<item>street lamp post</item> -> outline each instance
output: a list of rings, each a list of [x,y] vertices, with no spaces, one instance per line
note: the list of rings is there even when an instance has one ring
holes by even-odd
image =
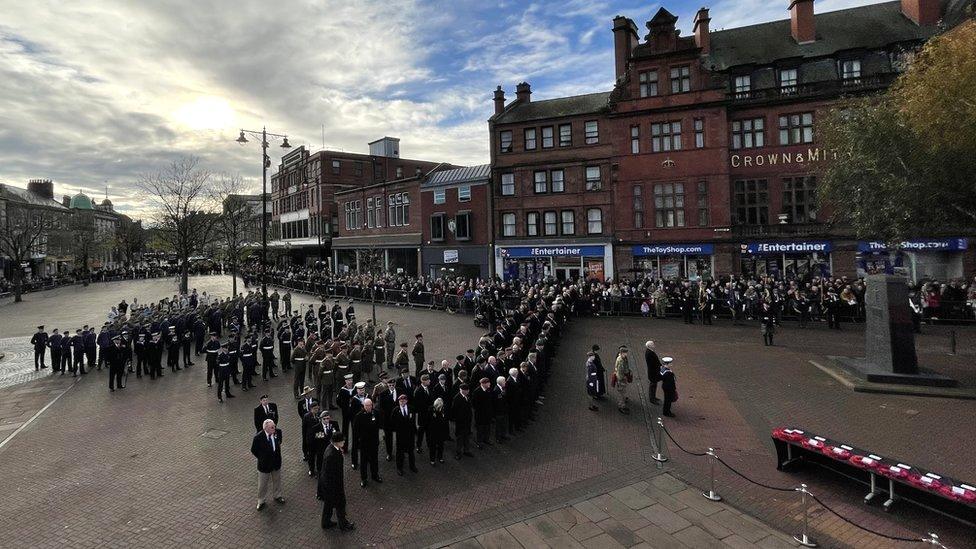
[[[291,148],[286,135],[276,134],[267,132],[264,126],[261,131],[241,129],[239,137],[236,141],[242,145],[246,144],[248,140],[245,134],[248,134],[254,137],[260,136],[262,145],[262,237],[261,260],[261,285],[262,295],[267,299],[266,269],[267,261],[267,234],[268,230],[267,209],[267,170],[270,166],[270,158],[268,157],[267,150],[269,145],[267,139],[270,135],[272,137],[283,138],[280,147],[286,149]]]

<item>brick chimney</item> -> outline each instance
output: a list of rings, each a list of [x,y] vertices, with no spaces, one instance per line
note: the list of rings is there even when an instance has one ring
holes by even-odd
[[[624,76],[627,70],[627,64],[633,50],[639,42],[638,29],[636,25],[631,19],[617,15],[613,21],[615,68],[615,75],[617,82]]]
[[[516,100],[521,103],[530,103],[531,88],[529,83],[525,82],[522,82],[516,85]]]
[[[62,205],[67,208],[67,207],[71,207],[70,206],[71,197],[67,195],[63,195],[62,201]]]
[[[28,191],[29,191],[37,196],[53,200],[53,182],[48,179],[31,179],[28,183]]]
[[[709,10],[702,6],[695,15],[693,29],[696,46],[700,47],[701,53],[708,54],[710,49],[709,24],[710,20],[709,15]]]
[[[904,15],[920,26],[927,26],[936,25],[941,18],[940,0],[901,0],[901,8]]]
[[[505,95],[504,91],[500,85],[499,85],[494,92],[494,113],[497,115],[503,111],[505,107]]]
[[[790,0],[790,4],[789,8],[791,15],[791,34],[795,41],[799,44],[813,43],[816,39],[816,34],[814,14],[814,0]]]

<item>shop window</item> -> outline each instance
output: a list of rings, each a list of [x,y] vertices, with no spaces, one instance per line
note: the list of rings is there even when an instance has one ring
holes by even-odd
[[[783,69],[779,71],[780,94],[784,95],[793,95],[797,93],[798,75],[798,71],[795,69]]]
[[[764,147],[764,117],[733,121],[731,126],[732,130],[732,149],[753,148]]]
[[[455,238],[458,240],[470,240],[471,236],[471,229],[470,225],[471,221],[471,216],[470,212],[460,212],[455,217]]]
[[[598,121],[586,121],[585,124],[585,144],[595,144],[599,142],[599,138]]]
[[[564,171],[560,169],[550,171],[551,191],[555,193],[558,192],[564,192],[565,189],[564,184]]]
[[[535,236],[539,236],[540,232],[540,217],[538,212],[528,212],[526,215],[526,226],[527,236],[533,237]]]
[[[684,208],[684,191],[682,183],[654,184],[654,195],[655,207],[656,227],[660,228],[685,227]]]
[[[807,143],[813,142],[813,112],[779,115],[779,139],[781,145],[789,145]]]
[[[553,148],[554,144],[554,129],[551,125],[547,127],[541,127],[542,141],[542,148],[545,149],[549,148]]]
[[[675,94],[687,92],[691,91],[690,78],[690,67],[688,66],[672,67],[670,71],[671,93]]]
[[[516,236],[516,217],[515,213],[502,213],[502,235],[506,237],[512,237]]]
[[[524,130],[524,147],[526,151],[535,150],[537,147],[536,128],[528,128]]]
[[[644,71],[639,74],[640,92],[640,97],[643,98],[650,97],[658,95],[658,73],[655,69],[651,71]]]
[[[563,147],[572,146],[572,129],[571,124],[561,124],[559,127],[559,146]]]
[[[601,175],[601,171],[599,166],[590,166],[585,168],[586,188],[587,191],[597,191],[602,188]]]
[[[561,229],[563,235],[571,235],[575,234],[575,212],[572,210],[561,210]]]
[[[768,225],[768,185],[765,179],[758,180],[739,180],[734,182],[735,223],[739,225]]]
[[[433,193],[433,202],[435,205],[444,204],[446,201],[446,190],[435,190]]]
[[[705,131],[704,120],[701,118],[694,118],[694,126],[695,148],[704,148],[705,144]]]
[[[681,150],[681,121],[675,122],[671,122],[655,123],[651,125],[652,145],[652,152],[658,152],[674,150]]]
[[[631,138],[631,154],[638,154],[640,151],[640,129],[639,125],[635,125],[630,128]]]
[[[598,208],[592,208],[587,210],[587,228],[588,234],[603,234],[602,217],[602,210]]]
[[[634,223],[634,227],[639,229],[644,227],[644,211],[642,193],[642,187],[636,184],[633,188],[633,203]]]
[[[458,202],[467,202],[471,200],[471,185],[458,186]]]
[[[511,130],[507,130],[499,132],[499,138],[500,152],[504,153],[511,152],[512,150],[513,135]]]
[[[698,218],[698,225],[704,227],[709,226],[710,224],[708,201],[708,186],[706,181],[699,181],[697,184],[697,196]]]
[[[816,176],[803,176],[799,177],[783,178],[783,213],[787,213],[789,222],[794,223],[806,223],[815,221],[816,197]]]
[[[430,217],[431,229],[431,241],[444,241],[444,230],[445,220],[444,214],[435,214]]]
[[[557,234],[557,215],[555,211],[545,211],[544,214],[544,234],[547,236],[552,236]]]
[[[534,192],[537,194],[542,194],[548,192],[548,174],[545,170],[534,172]]]
[[[501,176],[501,194],[504,196],[515,196],[515,190],[514,173],[502,173]]]

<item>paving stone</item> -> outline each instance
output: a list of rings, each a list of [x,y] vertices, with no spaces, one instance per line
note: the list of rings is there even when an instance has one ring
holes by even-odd
[[[694,489],[687,489],[674,494],[674,498],[688,506],[705,515],[711,515],[724,509],[728,509],[728,506],[722,503],[709,500],[702,495],[702,490]]]
[[[608,513],[588,500],[573,505],[573,507],[585,516],[589,520],[593,522],[598,522],[610,517]]]
[[[447,546],[451,549],[484,549],[482,545],[474,538],[469,538],[463,541]]]
[[[639,510],[639,513],[664,530],[669,533],[673,533],[691,525],[691,522],[672,511],[659,504]]]
[[[520,522],[507,527],[508,532],[526,549],[547,548],[548,546],[538,534],[536,530],[524,522]]]
[[[788,541],[782,537],[774,535],[771,535],[758,541],[757,545],[762,548],[767,549],[784,549],[798,547],[798,543],[791,539]]]
[[[476,539],[484,549],[521,549],[521,545],[505,528],[501,528],[476,537]]]
[[[677,511],[686,508],[686,504],[676,499],[671,495],[653,485],[650,485],[641,491],[660,504],[673,511]],[[683,485],[686,490],[688,485]]]
[[[581,541],[601,534],[604,532],[595,523],[589,522],[583,522],[576,525],[568,531],[570,536],[579,541]]]
[[[734,533],[752,542],[756,542],[765,537],[770,533],[768,529],[746,520],[737,512],[729,510],[723,510],[712,515],[711,518]]]
[[[555,537],[544,540],[549,547],[553,549],[578,549],[584,546],[568,534]]]
[[[565,530],[561,528],[554,522],[546,516],[539,516],[525,521],[526,525],[530,527],[540,538],[545,539],[564,534]]]
[[[635,532],[637,536],[644,540],[652,547],[658,548],[677,549],[682,549],[687,547],[672,535],[655,525],[650,525]]]
[[[569,507],[555,510],[545,515],[564,531],[567,531],[578,522],[577,514],[573,512],[575,508]]]
[[[709,517],[700,513],[696,509],[688,508],[677,512],[679,515],[702,528],[718,539],[721,539],[733,534],[731,530],[713,520]]]
[[[608,534],[623,546],[628,547],[637,544],[640,540],[633,530],[611,518],[603,521],[597,524],[602,530]]]
[[[675,533],[674,537],[688,546],[698,549],[725,549],[725,545],[719,540],[701,528],[694,525]]]
[[[590,538],[581,542],[582,545],[588,549],[615,549],[626,548],[609,535],[604,532],[603,534]]]
[[[757,549],[758,545],[743,538],[736,534],[723,538],[722,541],[725,545],[734,549]]]
[[[659,475],[655,476],[650,482],[656,488],[668,494],[673,494],[679,492],[688,488],[687,484],[666,473]]]
[[[633,510],[638,510],[649,506],[657,502],[651,498],[639,491],[641,487],[646,489],[646,485],[639,487],[635,486],[629,486],[610,492],[611,497],[612,496],[628,507]]]

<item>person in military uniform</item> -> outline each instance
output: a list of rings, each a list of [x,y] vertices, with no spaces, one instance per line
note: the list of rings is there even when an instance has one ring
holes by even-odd
[[[344,385],[338,391],[336,397],[336,404],[342,412],[342,432],[348,433],[352,418],[351,407],[351,401],[356,393],[352,374],[347,374],[342,377]]]
[[[240,385],[238,374],[239,371],[238,366],[240,351],[240,336],[238,330],[232,327],[230,333],[230,337],[227,343],[228,354],[230,359],[230,372],[234,385]]]
[[[243,373],[242,374],[242,380],[241,389],[245,392],[256,387],[253,383],[253,377],[256,373],[257,358],[256,357],[256,340],[253,334],[247,337],[241,347],[240,352]]]
[[[218,359],[218,355],[222,346],[218,340],[218,332],[210,332],[211,340],[203,347],[206,354],[207,368],[207,386],[212,387],[212,378],[217,375]]]
[[[290,316],[292,312],[292,300],[290,292],[286,290],[285,294],[282,298],[283,308],[283,313],[286,318]]]
[[[325,410],[320,412],[317,419],[308,425],[308,431],[306,435],[310,446],[310,458],[308,461],[310,476],[318,476],[321,472],[325,451],[332,440],[333,436],[339,433],[339,426],[337,422],[332,420],[330,411]]]
[[[760,313],[760,330],[763,338],[764,346],[773,346],[773,337],[775,333],[775,315],[768,303],[763,303],[761,312]]]
[[[110,392],[114,392],[117,385],[119,389],[124,389],[125,363],[125,358],[123,344],[121,337],[117,335],[111,339],[112,344],[106,352],[105,358],[109,371],[109,386]]]
[[[61,353],[61,346],[63,337],[59,334],[59,330],[56,328],[52,330],[52,334],[48,339],[47,346],[51,352],[51,358],[52,374],[60,370],[62,366]]]
[[[378,461],[379,431],[381,424],[381,420],[370,399],[366,398],[362,402],[362,410],[358,412],[353,422],[354,447],[353,452],[354,459],[358,457],[357,464],[360,470],[361,485],[364,489],[367,485],[368,477],[371,476],[374,482],[383,483],[378,473]]]
[[[317,376],[318,382],[317,388],[320,401],[324,410],[336,410],[335,399],[336,394],[335,383],[336,377],[334,360],[332,356],[331,350],[323,345],[321,348],[321,357],[317,362],[315,368],[319,371]]]
[[[269,297],[269,303],[273,321],[279,319],[279,306],[280,294],[275,289]]]
[[[279,355],[281,362],[281,371],[284,372],[290,370],[290,360],[292,349],[292,341],[293,341],[291,329],[289,321],[286,319],[281,322],[278,333],[279,349]]]
[[[415,335],[415,342],[411,351],[411,355],[413,356],[415,373],[418,377],[425,363],[425,353],[423,339],[423,335],[419,333]]]
[[[378,371],[382,369],[386,357],[384,335],[383,330],[376,330],[375,335],[372,341],[373,361]]]
[[[268,380],[269,376],[273,378],[277,377],[274,371],[274,340],[270,328],[266,328],[263,336],[259,342],[262,356],[262,380]]]
[[[60,375],[64,375],[66,371],[72,371],[72,338],[69,329],[64,329],[61,341],[61,354]]]
[[[180,340],[182,352],[183,364],[183,368],[188,368],[193,365],[193,363],[190,358],[191,347],[195,336],[189,327],[184,327],[183,331],[180,335]]]
[[[157,331],[152,333],[152,338],[149,343],[148,348],[148,353],[150,364],[150,377],[153,379],[163,377],[162,366],[162,356],[164,343],[161,338],[161,334]]]
[[[303,339],[298,339],[295,343],[296,346],[292,352],[291,361],[294,369],[293,386],[293,392],[296,399],[300,397],[301,390],[305,383],[306,371],[306,365],[307,353],[305,349],[305,343]]]
[[[336,333],[340,332],[344,329],[345,321],[344,316],[340,305],[338,300],[336,300],[332,308],[331,313],[333,324],[333,328]]]
[[[42,325],[37,327],[37,331],[32,337],[30,341],[34,351],[34,360],[35,372],[46,367],[44,360],[49,338],[48,334],[44,330],[44,326]]]
[[[172,372],[183,369],[178,365],[179,359],[180,339],[178,334],[176,332],[176,325],[170,325],[168,329],[168,333],[166,337],[167,361],[167,366],[170,367]]]
[[[112,334],[109,328],[110,322],[105,322],[96,337],[96,343],[98,351],[97,364],[98,371],[104,366],[108,367],[107,360],[106,361],[109,350],[113,346],[112,341]]]
[[[363,364],[362,355],[362,347],[358,344],[354,344],[349,354],[350,366],[350,370],[353,374],[355,379],[359,380],[363,379],[362,362]]]
[[[341,531],[350,531],[355,529],[355,525],[346,519],[346,500],[343,475],[343,451],[345,439],[343,433],[336,433],[326,451],[317,487],[317,497],[323,501],[323,509],[321,521],[321,528],[326,529],[334,528],[337,524]],[[337,522],[331,521],[334,510],[336,514]]]
[[[97,350],[97,339],[93,328],[89,329],[87,325],[84,328],[82,335],[83,349],[89,370],[95,369],[97,360],[96,352]],[[101,369],[99,365],[98,367],[99,371]]]
[[[84,361],[85,357],[84,338],[84,333],[82,329],[76,329],[75,335],[71,338],[72,352],[72,366],[70,370],[75,378],[78,375],[85,375],[86,373]]]
[[[393,327],[394,325],[393,321],[388,321],[386,330],[384,331],[383,340],[385,344],[386,354],[386,362],[389,369],[397,368],[394,361],[394,354],[397,348],[396,345],[396,333]]]
[[[223,402],[223,394],[230,398],[235,398],[235,395],[231,394],[230,389],[231,367],[231,360],[228,351],[228,346],[225,344],[221,344],[217,357],[217,392],[218,402]]]

